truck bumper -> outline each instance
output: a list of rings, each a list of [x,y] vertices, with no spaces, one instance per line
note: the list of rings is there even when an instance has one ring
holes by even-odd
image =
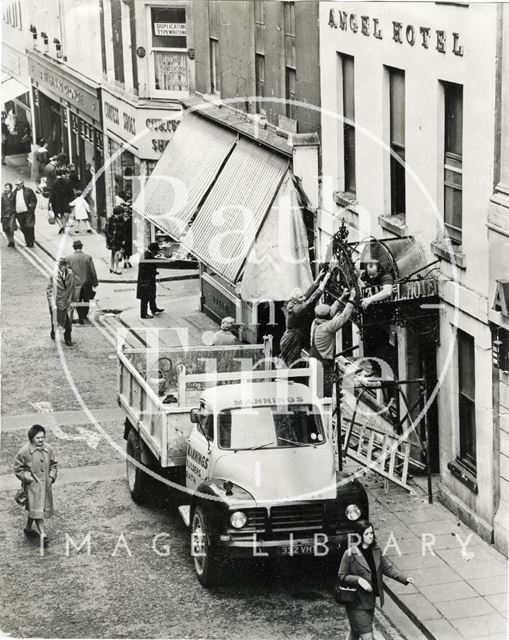
[[[339,553],[340,549],[346,549],[348,541],[348,534],[330,535],[323,532],[318,532],[311,536],[267,540],[256,536],[256,534],[240,538],[231,536],[226,534],[219,537],[219,546],[228,549],[232,557],[258,557],[277,556],[284,557],[307,556],[323,557]]]

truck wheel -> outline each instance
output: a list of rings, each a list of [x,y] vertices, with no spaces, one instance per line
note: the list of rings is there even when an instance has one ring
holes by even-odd
[[[126,457],[126,474],[128,486],[132,498],[137,504],[141,504],[145,502],[147,493],[147,477],[141,469],[135,465]],[[138,434],[132,428],[127,436],[126,451],[127,455],[131,457],[138,462],[141,462],[141,446]]]
[[[221,559],[219,556],[219,550],[210,544],[210,529],[207,516],[205,512],[201,506],[197,506],[194,510],[192,518],[191,529],[191,547],[196,575],[199,581],[203,586],[208,587],[217,583],[220,577]]]

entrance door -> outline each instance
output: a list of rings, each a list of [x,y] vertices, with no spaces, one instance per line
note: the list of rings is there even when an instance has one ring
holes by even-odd
[[[429,398],[433,392],[437,383],[436,354],[436,344],[431,338],[407,327],[407,373],[409,379],[420,378],[425,379],[427,398]],[[418,427],[422,439],[425,438],[425,419],[427,420],[430,437],[431,467],[433,473],[439,473],[439,432],[437,398],[435,398],[427,408],[425,416],[420,421]],[[410,407],[419,400],[418,385],[408,385],[408,398]],[[412,418],[417,418],[423,408],[424,404],[420,403],[412,412]]]

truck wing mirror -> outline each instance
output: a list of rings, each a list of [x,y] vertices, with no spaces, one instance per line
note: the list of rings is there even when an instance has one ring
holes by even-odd
[[[200,410],[196,408],[194,408],[190,410],[190,419],[192,423],[197,424],[200,422]]]

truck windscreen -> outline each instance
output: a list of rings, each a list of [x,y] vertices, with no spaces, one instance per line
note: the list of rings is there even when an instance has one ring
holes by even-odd
[[[286,406],[276,406],[242,407],[229,409],[221,411],[218,416],[218,423],[219,447],[225,449],[287,448],[292,447],[312,446],[322,444],[325,439],[319,412],[310,405],[290,405]]]

